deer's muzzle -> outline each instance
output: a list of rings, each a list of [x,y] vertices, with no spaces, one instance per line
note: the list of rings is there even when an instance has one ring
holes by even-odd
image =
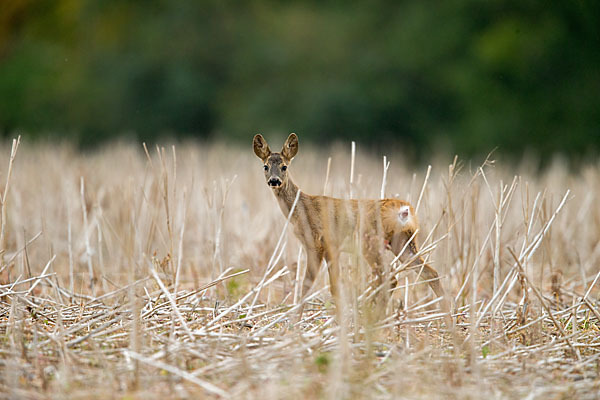
[[[277,187],[281,186],[282,182],[279,178],[275,177],[271,177],[267,182],[269,186],[273,187]]]

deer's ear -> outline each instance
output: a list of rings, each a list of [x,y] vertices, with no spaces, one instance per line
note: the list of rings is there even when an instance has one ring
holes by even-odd
[[[271,151],[266,141],[261,134],[256,134],[253,139],[253,148],[254,152],[260,159],[264,161],[271,155]]]
[[[295,133],[291,133],[288,137],[284,144],[281,152],[283,156],[289,160],[293,160],[291,159],[297,154],[298,150],[298,138],[296,134]]]

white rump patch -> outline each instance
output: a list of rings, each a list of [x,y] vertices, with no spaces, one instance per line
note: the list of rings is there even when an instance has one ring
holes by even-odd
[[[405,206],[400,207],[399,211],[398,212],[398,220],[399,220],[401,224],[406,225],[409,221],[411,216],[410,215],[410,207],[405,205]]]

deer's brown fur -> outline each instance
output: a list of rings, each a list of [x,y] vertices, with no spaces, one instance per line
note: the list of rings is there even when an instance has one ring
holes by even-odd
[[[273,153],[262,135],[256,135],[253,140],[254,153],[264,162],[265,177],[275,196],[284,215],[288,216],[299,191],[299,197],[295,208],[290,218],[295,234],[302,244],[307,254],[307,269],[303,293],[307,291],[315,278],[323,259],[327,260],[331,292],[337,298],[340,273],[338,258],[348,243],[357,240],[361,243],[362,254],[371,267],[379,284],[384,282],[384,265],[382,256],[387,247],[397,256],[406,247],[400,258],[404,263],[412,259],[412,266],[422,268],[421,278],[428,281],[437,296],[444,296],[437,271],[426,263],[420,256],[415,257],[418,252],[417,246],[413,237],[418,227],[418,221],[412,206],[406,201],[394,199],[372,200],[347,200],[303,193],[292,180],[287,171],[288,166],[298,151],[298,138],[293,132],[287,139],[280,153]]]

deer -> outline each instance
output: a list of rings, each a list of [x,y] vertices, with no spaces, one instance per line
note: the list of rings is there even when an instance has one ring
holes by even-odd
[[[298,152],[299,144],[297,134],[290,133],[280,152],[272,152],[264,137],[260,133],[253,137],[253,149],[255,154],[263,163],[264,176],[275,197],[280,208],[286,218],[289,216],[295,235],[302,245],[306,254],[306,271],[302,289],[303,298],[310,289],[320,269],[322,261],[326,261],[331,293],[335,302],[339,301],[340,268],[339,258],[347,243],[357,237],[359,238],[362,255],[371,268],[374,275],[375,286],[385,285],[386,273],[383,260],[384,251],[390,250],[404,263],[409,263],[409,268],[421,269],[420,278],[428,282],[435,295],[442,298],[442,307],[445,312],[449,310],[438,272],[423,260],[419,252],[415,237],[419,224],[413,207],[409,202],[397,199],[362,200],[334,198],[322,195],[312,195],[302,192],[292,179],[289,173],[290,164]],[[391,286],[395,286],[395,278],[387,278]]]

